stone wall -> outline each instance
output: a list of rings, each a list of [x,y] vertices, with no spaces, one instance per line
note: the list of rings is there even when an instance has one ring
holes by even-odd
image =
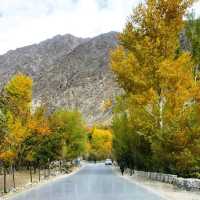
[[[176,176],[178,175],[166,174],[153,172],[135,171],[135,175],[138,176],[144,177],[148,178],[152,180],[159,181],[172,184],[180,188],[187,190],[195,190],[199,191],[200,189],[200,179],[187,178],[183,178]]]

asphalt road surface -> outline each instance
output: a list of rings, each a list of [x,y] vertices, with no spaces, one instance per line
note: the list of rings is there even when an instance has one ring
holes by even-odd
[[[56,180],[35,188],[31,190],[17,195],[10,199],[15,200],[163,200],[162,198],[135,184],[117,175],[110,167],[103,164],[89,164],[74,175]]]

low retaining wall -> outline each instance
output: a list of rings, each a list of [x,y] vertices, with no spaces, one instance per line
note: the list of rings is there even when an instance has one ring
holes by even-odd
[[[183,178],[177,177],[177,175],[166,174],[160,173],[152,172],[136,171],[135,169],[135,175],[148,178],[152,180],[160,181],[163,182],[172,184],[180,188],[188,190],[195,190],[199,191],[200,189],[200,179],[187,178]]]

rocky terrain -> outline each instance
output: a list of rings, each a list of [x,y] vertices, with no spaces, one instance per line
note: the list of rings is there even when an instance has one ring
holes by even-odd
[[[109,122],[112,116],[111,109],[104,111],[102,108],[105,101],[113,100],[115,96],[121,93],[115,81],[109,65],[109,56],[110,50],[114,48],[117,44],[117,32],[110,32],[93,38],[78,38],[69,34],[63,35],[64,36],[58,35],[50,39],[44,41],[40,43],[20,48],[10,51],[5,54],[0,56],[0,89],[8,81],[11,76],[17,73],[24,73],[31,76],[34,80],[33,95],[33,106],[48,102],[48,106],[51,111],[56,108],[63,107],[69,109],[78,109],[83,115],[88,124]],[[184,32],[182,32],[180,36],[181,49],[188,50],[188,43]]]
[[[0,87],[2,88],[6,81],[14,74],[21,72],[31,76],[34,80],[33,97],[33,104],[37,105],[48,100],[48,105],[51,111],[59,107],[64,107],[70,109],[76,109],[80,110],[88,123],[97,123],[109,120],[111,116],[111,110],[103,111],[102,108],[103,102],[114,98],[120,91],[115,82],[109,66],[109,51],[117,45],[117,32],[110,32],[93,38],[78,38],[68,34],[63,36],[59,35],[40,43],[17,49],[0,56]]]

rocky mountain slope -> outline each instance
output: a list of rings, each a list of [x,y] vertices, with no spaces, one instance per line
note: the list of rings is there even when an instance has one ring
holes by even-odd
[[[120,91],[115,82],[109,66],[109,55],[110,49],[114,48],[117,44],[117,33],[113,32],[110,32],[93,38],[78,38],[68,34],[63,36],[59,35],[53,38],[40,43],[10,51],[0,57],[0,87],[2,88],[6,81],[14,74],[21,72],[31,76],[34,81],[33,101],[34,105],[39,104],[48,100],[50,109],[53,110],[57,107],[65,107],[71,109],[79,109],[83,114],[88,123],[104,122],[111,117],[111,110],[102,111],[103,102],[114,98]]]

